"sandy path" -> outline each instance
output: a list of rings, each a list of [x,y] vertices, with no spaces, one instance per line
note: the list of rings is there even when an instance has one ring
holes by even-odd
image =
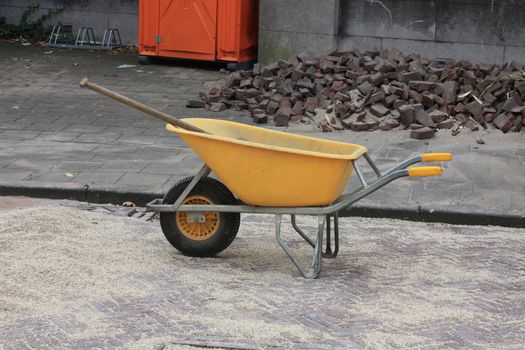
[[[27,319],[73,317],[81,325],[65,337],[64,343],[87,339],[108,339],[129,329],[128,323],[141,322],[150,327],[132,339],[123,341],[126,347],[149,349],[163,344],[168,349],[182,346],[173,344],[195,339],[223,344],[228,341],[265,346],[290,347],[313,344],[329,348],[361,347],[424,346],[445,344],[447,332],[458,327],[488,330],[486,339],[481,335],[474,337],[480,346],[489,346],[500,324],[522,332],[504,340],[510,343],[525,339],[525,323],[522,311],[508,305],[522,305],[525,282],[524,230],[489,227],[468,227],[353,218],[342,219],[341,230],[352,234],[344,234],[340,256],[335,260],[325,260],[322,279],[310,281],[300,277],[274,240],[272,219],[264,216],[244,216],[238,240],[217,259],[197,259],[180,256],[164,239],[157,223],[66,208],[33,208],[0,213],[0,331],[16,328]],[[315,227],[315,221],[307,219],[306,226]]]

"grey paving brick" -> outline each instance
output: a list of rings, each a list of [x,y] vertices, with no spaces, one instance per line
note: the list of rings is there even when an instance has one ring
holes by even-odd
[[[80,134],[79,133],[71,132],[67,132],[47,131],[43,131],[38,135],[38,139],[41,140],[46,140],[60,142],[67,142],[72,141],[77,138]]]
[[[73,178],[66,176],[67,171],[48,171],[46,172],[36,172],[30,175],[27,179],[33,181],[51,183],[68,183],[72,182]],[[74,176],[76,174],[70,174]]]
[[[29,139],[33,139],[41,133],[39,131],[21,130],[2,130],[4,131],[0,131],[0,138],[8,138],[25,140]]]
[[[124,160],[107,161],[101,166],[96,171],[103,172],[115,172],[136,173],[140,172],[144,169],[150,164],[146,161],[141,161],[133,159],[128,159],[130,160],[122,161]],[[119,157],[115,159],[120,159]]]
[[[92,157],[91,161],[100,161],[104,162],[117,160],[120,161],[131,161],[136,160],[139,158],[137,153],[119,152],[105,152],[103,153],[95,153],[97,154]]]
[[[109,134],[103,133],[84,133],[80,135],[79,135],[74,141],[78,143],[88,143],[107,144],[111,144],[115,142],[122,134],[117,134],[113,133]]]
[[[171,177],[170,175],[161,174],[147,173],[143,172],[138,174],[132,173],[127,173],[122,176],[116,183],[117,185],[126,186],[137,186],[144,187],[146,186],[154,188],[159,188],[163,186]]]
[[[138,135],[122,135],[117,141],[116,139],[116,143],[121,144],[134,144],[147,145],[151,145],[155,144],[158,139],[159,138],[154,136]]]
[[[198,171],[202,165],[202,163],[190,163],[174,162],[172,163],[152,163],[147,166],[144,170],[144,172],[149,173],[156,174],[177,175],[181,175],[188,176],[192,175]]]
[[[40,171],[49,171],[56,167],[60,161],[56,160],[51,160],[30,158],[30,159],[15,157],[11,161],[7,168],[20,169],[24,169]],[[0,162],[1,164],[1,159]]]
[[[83,161],[62,161],[57,165],[56,170],[61,170],[75,173],[95,170],[99,168],[104,164],[103,162]]]
[[[72,181],[76,183],[89,184],[113,184],[117,182],[125,173],[119,172],[83,172],[76,174]]]
[[[34,172],[30,170],[16,169],[15,169],[4,167],[0,168],[0,181],[4,182],[15,181],[19,181],[24,180],[30,176],[30,175]]]
[[[164,145],[168,146],[172,146],[187,147],[187,145],[179,138],[175,135],[168,137],[160,137],[157,141],[156,145],[160,146],[164,146]]]
[[[72,132],[85,133],[99,133],[107,129],[107,126],[98,125],[82,124],[73,124],[71,125],[70,125],[62,131]]]
[[[93,151],[83,151],[75,150],[67,151],[61,152],[63,151],[56,152],[53,150],[54,153],[51,153],[47,159],[53,159],[67,161],[87,161],[91,160],[96,161],[102,161],[99,159],[93,159],[97,154]]]
[[[60,142],[62,143],[57,143],[53,150],[57,153],[61,152],[82,151],[86,152],[87,151],[92,151],[100,146],[100,144],[96,143],[89,143],[69,142]]]
[[[14,121],[9,121],[5,122],[4,121],[0,122],[0,130],[4,129],[7,130],[22,130],[26,128],[29,124],[29,122],[21,121],[22,122]]]
[[[120,133],[126,136],[143,134],[144,128],[133,127],[125,126],[109,126],[105,131],[105,132],[112,133]]]
[[[28,130],[39,131],[52,131],[57,132],[62,131],[69,126],[69,124],[57,123],[45,123],[39,122],[41,123],[32,123],[26,126],[24,129]],[[42,133],[41,135],[38,136],[42,136]]]
[[[109,154],[119,153],[123,152],[128,153],[133,153],[138,151],[144,147],[142,145],[128,144],[113,144],[109,145],[103,144],[99,144],[97,148],[95,150],[97,153],[104,154],[104,153]]]

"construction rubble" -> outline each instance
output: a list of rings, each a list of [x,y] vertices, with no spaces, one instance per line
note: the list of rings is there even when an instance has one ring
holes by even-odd
[[[520,131],[525,123],[525,72],[523,66],[514,62],[503,66],[491,64],[473,64],[467,61],[439,60],[430,60],[416,54],[404,55],[397,50],[369,51],[363,53],[355,51],[316,58],[300,55],[265,66],[256,63],[251,70],[237,71],[229,74],[223,87],[200,93],[200,100],[187,101],[186,107],[205,108],[211,111],[219,111],[229,108],[237,110],[249,110],[254,123],[273,123],[277,126],[288,126],[290,122],[309,124],[325,132],[348,129],[355,131],[408,129],[412,138],[424,139],[433,137],[437,130],[448,129],[455,136],[463,129],[476,130],[497,128],[503,132]]]

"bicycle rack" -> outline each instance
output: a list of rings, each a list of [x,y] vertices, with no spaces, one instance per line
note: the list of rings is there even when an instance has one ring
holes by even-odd
[[[122,46],[122,42],[120,34],[118,29],[114,28],[106,28],[104,32],[102,43],[102,47],[106,47],[108,48],[113,47],[117,47]]]
[[[53,26],[52,31],[47,42],[46,47],[70,48],[100,50],[111,50],[123,46],[119,30],[116,28],[105,28],[102,42],[97,42],[96,39],[93,28],[83,26],[79,28],[74,41],[71,39],[73,36],[71,25],[67,24],[68,25],[57,25]]]

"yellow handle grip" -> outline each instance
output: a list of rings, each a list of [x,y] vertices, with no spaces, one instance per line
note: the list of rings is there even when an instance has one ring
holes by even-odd
[[[425,153],[421,155],[422,161],[423,162],[440,162],[451,161],[452,159],[452,154],[450,153]]]
[[[442,168],[439,166],[425,166],[421,167],[412,167],[408,169],[409,176],[412,177],[435,176],[441,176],[442,174]]]

